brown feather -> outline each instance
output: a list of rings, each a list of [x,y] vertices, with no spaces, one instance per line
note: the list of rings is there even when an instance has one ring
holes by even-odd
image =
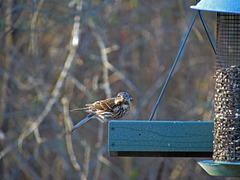
[[[107,99],[100,102],[100,104],[104,110],[108,111],[112,111],[113,109],[111,108],[115,105],[114,100],[114,98],[109,98],[111,99]]]

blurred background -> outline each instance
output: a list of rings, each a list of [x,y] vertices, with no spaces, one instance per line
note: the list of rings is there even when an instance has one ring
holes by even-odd
[[[131,111],[123,120],[148,120],[154,107],[161,90],[195,14],[189,7],[197,2],[193,0],[128,0],[124,1],[98,0],[18,0],[0,1],[0,105],[0,179],[73,179],[108,180],[115,179],[152,180],[231,179],[235,178],[210,177],[197,163],[200,159],[187,158],[110,158],[107,149],[107,124],[102,124],[95,120],[90,121],[72,134],[63,134],[87,115],[83,112],[75,112],[69,113],[69,109],[73,109],[98,100],[114,96],[121,91],[129,92],[134,100],[131,106]],[[194,25],[179,62],[176,67],[153,120],[180,121],[213,121],[214,65],[215,57],[202,25],[198,16]],[[203,12],[210,29],[215,38],[216,24],[216,14]]]

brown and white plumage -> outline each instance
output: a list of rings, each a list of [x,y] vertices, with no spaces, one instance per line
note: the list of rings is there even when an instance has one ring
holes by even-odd
[[[102,122],[106,122],[110,121],[107,119],[118,119],[122,117],[128,113],[130,108],[130,102],[132,99],[128,93],[126,92],[121,92],[115,97],[103,100],[97,101],[91,104],[86,104],[87,107],[83,108],[74,109],[71,111],[80,111],[82,110],[89,113],[88,116],[81,121],[72,128],[71,132],[72,132],[82,125],[86,123],[88,121],[93,118],[96,118]]]

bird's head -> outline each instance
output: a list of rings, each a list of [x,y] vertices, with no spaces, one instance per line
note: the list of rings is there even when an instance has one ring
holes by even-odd
[[[132,97],[128,94],[130,93],[125,92],[122,92],[118,93],[118,95],[116,97],[115,103],[118,104],[118,102],[121,102],[130,104],[130,102],[132,99]]]

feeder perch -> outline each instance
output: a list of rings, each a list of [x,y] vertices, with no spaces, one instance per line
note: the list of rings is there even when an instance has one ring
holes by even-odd
[[[214,125],[213,160],[198,162],[211,176],[231,176],[240,177],[240,2],[233,0],[202,0],[195,6],[191,6],[192,9],[208,11],[217,12],[217,31],[216,50],[215,93],[215,99],[214,108],[215,110]]]

